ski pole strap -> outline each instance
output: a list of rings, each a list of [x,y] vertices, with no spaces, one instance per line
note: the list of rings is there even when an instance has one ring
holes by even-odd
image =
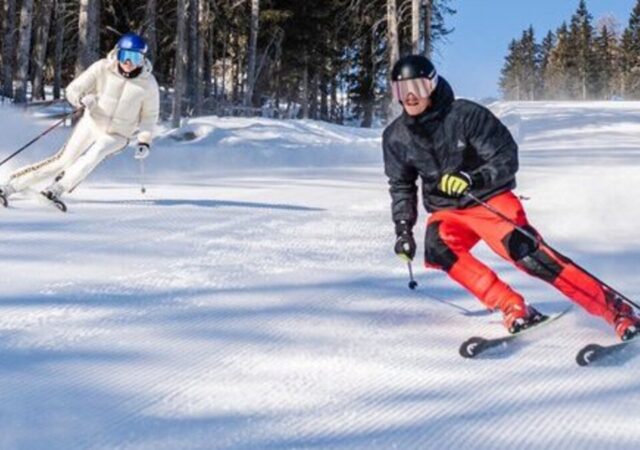
[[[13,158],[44,136],[62,124],[69,117],[74,115],[85,108],[78,108],[69,113],[65,114],[62,119],[55,123],[33,139],[10,155],[1,162],[0,161],[0,166],[4,165],[7,162]]]

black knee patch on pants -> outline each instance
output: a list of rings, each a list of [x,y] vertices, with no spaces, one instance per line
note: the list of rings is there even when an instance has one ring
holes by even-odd
[[[537,250],[539,245],[537,241],[533,240],[519,229],[514,229],[511,233],[507,234],[502,240],[502,244],[506,248],[511,259],[515,261],[518,261],[531,254]],[[537,236],[537,232],[531,226],[524,226],[523,229],[533,236]]]
[[[448,272],[458,259],[456,255],[445,243],[441,238],[439,229],[440,229],[441,222],[434,222],[427,227],[425,241],[425,261],[428,265],[437,266]]]
[[[562,266],[555,260],[551,256],[548,252],[540,248],[539,243],[533,240],[522,232],[516,229],[503,239],[503,244],[508,251],[511,258],[528,273],[552,284],[558,277],[562,270]],[[522,227],[531,234],[537,237],[537,232],[530,226]]]
[[[552,284],[558,277],[562,270],[562,266],[552,258],[548,253],[541,249],[538,249],[530,255],[526,256],[519,261],[518,260],[519,265],[525,269],[528,273]]]

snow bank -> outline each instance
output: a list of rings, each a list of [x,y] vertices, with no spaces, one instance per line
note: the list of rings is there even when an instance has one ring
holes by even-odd
[[[347,127],[310,120],[292,120],[286,121],[261,118],[232,118],[204,117],[187,121],[179,130],[162,129],[157,142],[157,156],[151,164],[157,170],[167,169],[200,170],[205,166],[207,170],[274,167],[345,166],[381,162],[381,131]]]
[[[230,170],[298,167],[338,167],[382,163],[381,129],[366,129],[349,127],[309,120],[281,120],[261,118],[223,118],[212,116],[186,120],[181,128],[174,130],[165,125],[159,126],[151,157],[146,162],[148,174],[152,174],[179,177],[194,173],[217,173]],[[59,108],[50,107],[43,110],[27,111],[8,106],[0,107],[0,119],[3,129],[8,133],[0,142],[0,155],[10,154],[14,149],[9,143],[25,143],[55,121],[47,116],[60,113]],[[5,167],[0,174],[53,153],[62,145],[69,132],[69,128],[62,128],[43,139]],[[139,169],[131,157],[109,159],[94,175],[97,179],[114,176],[118,178],[134,176]]]

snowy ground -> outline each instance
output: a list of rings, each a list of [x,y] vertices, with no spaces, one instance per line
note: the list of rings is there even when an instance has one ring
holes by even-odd
[[[142,196],[131,152],[113,158],[67,199],[70,211],[66,216],[30,198],[17,198],[10,209],[0,211],[0,361],[0,449],[98,448],[149,449],[444,449],[637,449],[640,442],[640,357],[631,351],[597,368],[578,368],[573,360],[578,349],[589,342],[614,342],[610,327],[576,309],[542,333],[523,338],[505,353],[478,360],[463,360],[456,354],[460,342],[474,334],[501,335],[498,315],[464,314],[462,308],[481,313],[480,305],[438,273],[415,267],[420,288],[409,292],[405,268],[392,253],[393,235],[381,165],[379,131],[350,129],[311,122],[203,119],[187,125],[176,141],[165,131],[146,167],[148,193]],[[520,187],[530,218],[547,240],[633,298],[640,298],[636,277],[640,256],[640,176],[640,103],[525,103],[493,105],[522,143]],[[0,156],[4,157],[52,122],[6,107],[0,108]],[[477,251],[533,302],[548,312],[560,311],[566,302],[550,288],[519,273],[480,247]],[[0,174],[46,154],[63,142],[70,129],[61,129],[0,170]]]

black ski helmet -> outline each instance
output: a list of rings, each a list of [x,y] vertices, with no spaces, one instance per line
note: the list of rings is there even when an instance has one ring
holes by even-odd
[[[433,79],[437,74],[435,67],[429,59],[421,55],[408,55],[401,58],[394,64],[391,75],[391,81],[398,81],[419,78],[424,78]]]

